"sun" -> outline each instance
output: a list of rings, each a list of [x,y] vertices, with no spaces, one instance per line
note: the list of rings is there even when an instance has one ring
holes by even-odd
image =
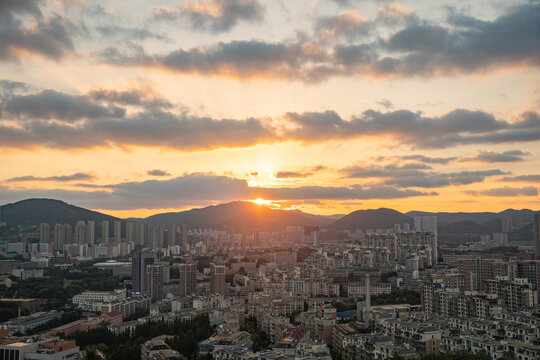
[[[272,202],[270,200],[266,200],[262,198],[258,197],[260,198],[258,198],[254,200],[249,200],[249,201],[259,205],[272,205]]]

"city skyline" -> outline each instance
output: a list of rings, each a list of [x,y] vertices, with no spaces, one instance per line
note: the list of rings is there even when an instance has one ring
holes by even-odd
[[[540,77],[540,5],[534,2],[452,1],[442,4],[425,1],[359,1],[269,2],[258,0],[161,2],[27,1],[0,3],[0,142],[3,172],[0,181],[0,205],[36,196],[57,199],[119,217],[138,217],[240,200],[250,200],[284,209],[297,209],[316,214],[341,214],[360,209],[387,207],[401,211],[499,211],[510,208],[538,210],[538,184],[540,180]]]

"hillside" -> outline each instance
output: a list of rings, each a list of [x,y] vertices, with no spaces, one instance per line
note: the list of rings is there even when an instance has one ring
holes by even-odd
[[[259,205],[250,202],[236,201],[234,202],[179,212],[173,212],[154,215],[147,218],[145,220],[154,224],[159,223],[165,224],[170,223],[185,224],[190,228],[222,228],[226,226],[232,227],[237,229],[245,226],[249,229],[257,229],[261,230],[270,229],[279,229],[288,226],[321,225],[326,225],[332,221],[322,216],[313,215],[302,212],[298,210],[281,210],[271,209],[265,206]]]
[[[454,213],[446,212],[434,212],[412,211],[405,214],[411,217],[420,216],[437,216],[438,226],[441,227],[462,221],[473,221],[479,224],[485,224],[492,220],[500,218],[504,216],[517,217],[522,217],[524,221],[528,222],[532,221],[534,212],[528,209],[516,210],[512,209],[508,209],[498,213],[492,212],[473,212],[469,213],[465,212],[458,212]]]
[[[438,233],[460,234],[460,233],[483,234],[491,232],[483,226],[473,221],[469,220],[463,220],[452,224],[444,226],[439,226]]]
[[[57,223],[69,223],[73,225],[79,220],[90,221],[119,220],[117,218],[104,214],[79,207],[71,205],[59,200],[47,199],[27,199],[17,202],[4,205],[0,207],[0,221],[7,222],[8,226],[27,225],[38,225],[43,222],[53,225]]]
[[[355,229],[383,229],[392,228],[396,224],[400,224],[409,223],[412,229],[414,219],[395,210],[384,208],[379,209],[361,210],[355,211],[332,223],[329,227],[340,229],[354,230]]]

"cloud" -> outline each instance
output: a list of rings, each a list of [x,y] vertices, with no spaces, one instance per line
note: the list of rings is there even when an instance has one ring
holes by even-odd
[[[352,41],[364,35],[368,28],[354,12],[348,12],[332,17],[324,17],[317,20],[314,33],[279,42],[268,42],[259,40],[220,42],[214,45],[177,49],[166,54],[147,54],[143,51],[127,51],[121,48],[108,48],[98,53],[102,61],[122,66],[135,66],[156,68],[186,74],[211,75],[244,79],[262,78],[309,82],[321,82],[333,77],[365,76],[374,78],[397,77],[428,77],[459,74],[484,73],[497,69],[528,67],[537,69],[540,65],[540,56],[537,50],[540,46],[540,4],[531,3],[512,7],[493,21],[485,21],[481,27],[457,27],[443,22],[434,24],[426,20],[417,19],[409,10],[395,6],[386,6],[371,23],[405,24],[399,29],[360,41]],[[201,28],[215,27],[210,10],[198,10],[191,13]],[[334,43],[327,47],[328,39],[345,38],[349,43]],[[212,1],[205,3],[201,8],[218,6]],[[219,25],[218,29],[228,27]]]
[[[348,11],[342,12],[334,16],[326,16],[318,18],[315,27],[315,31],[316,35],[326,41],[333,41],[341,39],[339,38],[344,38],[350,41],[353,41],[358,38],[368,35],[371,29],[371,24],[367,22],[364,18],[360,16],[356,10],[350,10]]]
[[[496,119],[493,115],[485,112],[457,109],[438,117],[425,117],[419,112],[413,112],[409,110],[398,110],[385,113],[373,110],[368,110],[358,116],[354,116],[349,120],[344,120],[335,111],[292,113],[287,113],[284,118],[295,126],[287,131],[287,137],[304,142],[318,142],[336,139],[341,140],[360,137],[387,136],[402,144],[407,144],[414,148],[443,148],[460,145],[489,143],[493,144],[534,141],[540,140],[540,115],[535,112],[524,112],[512,123]]]
[[[274,177],[279,179],[298,178],[306,178],[312,175],[312,173],[310,172],[289,171],[279,171],[274,174]]]
[[[510,176],[501,178],[500,181],[509,182],[540,182],[540,175],[533,174],[531,175],[526,175]]]
[[[308,170],[298,171],[279,171],[274,174],[274,177],[278,179],[288,179],[301,178],[299,179],[307,178],[313,175],[317,172],[327,169],[327,167],[322,165],[317,165],[315,166],[314,166]]]
[[[510,121],[500,120],[487,112],[457,109],[438,117],[428,117],[419,112],[400,110],[382,112],[374,110],[368,110],[347,120],[334,111],[289,113],[277,118],[219,119],[194,115],[184,108],[175,108],[172,103],[158,94],[150,86],[123,90],[96,88],[83,95],[63,92],[52,89],[18,92],[13,90],[0,92],[0,147],[21,148],[86,149],[98,147],[152,147],[193,151],[206,149],[247,147],[259,144],[271,144],[293,141],[308,145],[332,141],[343,141],[361,138],[386,137],[394,143],[422,149],[454,147],[459,145],[480,144],[516,143],[540,140],[540,114],[527,110]],[[454,158],[432,158],[415,156],[402,159],[445,164]],[[520,155],[516,153],[504,153],[506,157]],[[8,83],[8,88],[16,85]]]
[[[164,170],[155,169],[153,170],[148,170],[146,173],[151,176],[160,176],[158,177],[166,176],[170,176],[171,174]]]
[[[502,152],[490,151],[480,151],[476,156],[470,157],[465,157],[458,160],[461,162],[475,162],[490,163],[513,162],[521,162],[526,161],[526,157],[532,155],[528,152],[524,152],[520,150],[511,150]]]
[[[3,181],[7,182],[15,182],[38,181],[45,181],[64,182],[73,181],[90,180],[95,178],[95,176],[91,174],[78,172],[70,175],[66,175],[43,177],[37,177],[31,175],[27,176],[15,177]]]
[[[538,196],[538,189],[535,187],[528,187],[518,188],[504,187],[502,188],[497,188],[481,191],[466,191],[466,193],[470,195],[481,196],[505,197],[524,196]]]
[[[265,6],[260,0],[209,0],[205,1],[195,0],[186,3],[178,10],[162,6],[153,8],[153,15],[152,17],[154,21],[176,21],[180,20],[188,23],[192,29],[200,31],[210,32],[216,34],[230,31],[242,21],[254,22],[263,20],[265,12]]]
[[[375,102],[380,105],[386,109],[390,109],[393,108],[393,102],[388,99],[382,99],[382,100]]]
[[[393,164],[381,166],[377,165],[367,166],[353,166],[344,168],[339,171],[349,178],[378,178],[382,179],[382,184],[400,187],[410,187],[433,188],[439,187],[471,184],[484,181],[486,177],[501,175],[506,174],[499,169],[476,171],[463,171],[447,173],[443,173],[431,171],[429,166],[417,163],[413,164],[397,165]]]
[[[99,88],[89,91],[88,96],[95,101],[105,101],[117,104],[126,105],[131,105],[155,108],[171,108],[172,104],[166,99],[165,99],[158,94],[151,88],[147,86],[139,88],[133,88],[126,90],[120,90]]]
[[[31,0],[7,0],[0,2],[0,60],[18,60],[24,53],[30,53],[53,59],[58,60],[67,55],[74,52],[74,44],[71,33],[73,29],[73,24],[64,16],[57,14],[53,14],[49,17],[43,16],[39,7],[39,2]],[[26,26],[24,22],[19,18],[19,15],[30,15],[32,19],[30,26]]]
[[[52,89],[45,89],[33,94],[17,95],[8,96],[0,106],[0,114],[4,118],[19,118],[52,119],[71,122],[85,118],[122,117],[125,112],[123,109],[112,106],[106,107],[94,102],[86,96],[66,94]]]
[[[104,25],[96,26],[95,29],[101,36],[109,38],[114,37],[121,38],[128,41],[154,39],[159,40],[170,41],[170,38],[166,34],[154,32],[147,29],[141,28],[133,28],[116,25],[108,24],[110,25]]]
[[[409,155],[399,156],[398,158],[406,161],[411,160],[418,161],[423,163],[432,164],[447,164],[457,159],[457,157],[429,157],[424,155],[416,154],[412,154],[414,155]]]
[[[150,180],[139,182],[128,182],[97,187],[93,185],[89,187],[90,191],[31,189],[11,189],[0,185],[0,197],[5,201],[14,201],[30,197],[43,197],[58,198],[78,205],[92,208],[120,210],[145,208],[149,209],[166,208],[177,208],[187,204],[223,202],[241,199],[253,199],[259,197],[272,200],[301,200],[324,199],[348,200],[365,199],[388,199],[420,196],[437,195],[433,192],[428,193],[412,190],[402,190],[387,186],[364,187],[357,185],[342,187],[309,186],[280,188],[250,187],[246,180],[206,173],[193,173],[166,180]]]

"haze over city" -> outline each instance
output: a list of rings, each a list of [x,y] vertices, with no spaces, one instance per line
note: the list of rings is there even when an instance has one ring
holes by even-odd
[[[218,0],[200,1],[23,1],[0,2],[0,145],[2,153],[1,204],[29,198],[52,198],[119,217],[139,217],[238,200],[253,200],[281,209],[299,209],[315,214],[345,214],[358,209],[386,207],[402,211],[501,211],[507,208],[538,208],[540,118],[539,114],[540,6],[536,1],[359,1],[329,0],[307,1]]]

